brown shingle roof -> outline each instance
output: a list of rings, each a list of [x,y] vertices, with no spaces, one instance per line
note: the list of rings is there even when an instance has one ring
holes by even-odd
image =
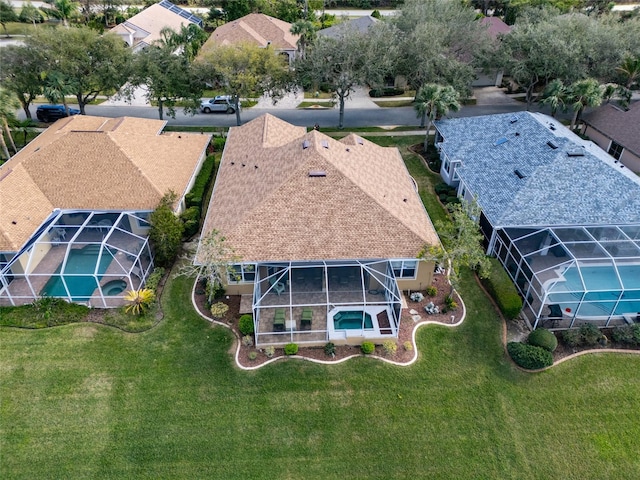
[[[306,133],[304,128],[293,126],[267,114],[241,127],[233,127],[230,131],[203,230],[203,236],[214,229],[220,231],[241,258],[246,261],[338,259],[357,258],[400,258],[415,257],[424,244],[438,244],[439,241],[397,149],[381,147],[353,135],[337,141],[317,131]],[[310,172],[323,172],[325,176],[310,176]]]
[[[153,209],[167,190],[173,190],[182,198],[209,142],[210,135],[175,133],[160,134],[166,121],[126,118],[109,119],[101,117],[75,116],[60,120],[40,135],[0,168],[0,251],[16,251],[55,208],[66,209],[97,209],[114,210]]]
[[[266,47],[269,43],[273,48],[283,50],[295,50],[297,47],[298,35],[294,35],[290,32],[291,24],[275,18],[263,14],[253,13],[227,23],[217,28],[205,43],[201,49],[204,53],[213,45],[227,45],[241,43],[249,43],[257,45],[261,47]]]
[[[625,111],[610,103],[606,104],[584,116],[584,122],[602,133],[606,136],[636,155],[640,157],[640,100],[630,105],[629,111]]]

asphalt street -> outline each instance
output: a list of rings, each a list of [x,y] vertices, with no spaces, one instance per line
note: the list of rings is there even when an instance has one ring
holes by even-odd
[[[420,124],[413,107],[364,108],[352,109],[345,107],[344,123],[346,128],[353,127],[378,126],[415,126]],[[339,119],[339,109],[315,110],[273,108],[275,109],[247,109],[242,111],[241,116],[242,123],[249,121],[265,113],[270,113],[290,123],[300,126],[313,126],[316,122],[322,127],[337,127]],[[169,125],[192,126],[236,126],[236,115],[223,113],[186,115],[178,107],[175,119],[165,116]],[[86,107],[86,114],[99,116],[112,117],[129,116],[133,117],[158,119],[158,109],[154,107],[130,106],[113,106],[91,105]],[[488,114],[507,113],[524,110],[525,103],[514,105],[488,105],[463,107],[460,111],[449,115],[451,117],[475,116]],[[36,106],[32,105],[31,110],[34,120]],[[25,114],[20,110],[17,115],[23,120]]]

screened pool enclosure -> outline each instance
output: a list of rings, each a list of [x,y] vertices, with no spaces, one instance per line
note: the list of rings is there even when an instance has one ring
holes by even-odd
[[[385,260],[365,261],[337,261],[260,263],[250,268],[254,288],[252,305],[254,320],[256,344],[261,345],[294,343],[320,345],[330,341],[337,344],[357,342],[364,339],[379,340],[397,337],[400,319],[401,297],[391,262]],[[247,275],[247,265],[243,266],[243,276]]]
[[[112,212],[70,211],[55,211],[22,248],[15,254],[3,253],[0,274],[0,305],[22,305],[44,296],[64,298],[68,301],[87,304],[93,307],[115,307],[123,305],[123,296],[127,290],[140,288],[153,266],[152,257],[147,238],[149,229],[148,212]]]
[[[587,227],[509,228],[498,230],[492,249],[514,281],[524,300],[523,314],[533,327],[568,328],[587,322],[603,327],[636,322],[640,313],[640,225],[614,226],[616,225]]]

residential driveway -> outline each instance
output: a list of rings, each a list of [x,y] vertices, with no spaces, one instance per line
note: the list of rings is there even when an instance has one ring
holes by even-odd
[[[109,98],[104,102],[100,105],[107,106],[150,106],[145,96],[146,92],[146,87],[138,87],[133,91],[133,95],[130,101],[124,99],[118,96],[117,94]]]
[[[304,92],[300,89],[299,89],[286,95],[275,104],[270,96],[266,95],[261,96],[258,100],[258,103],[251,109],[295,109],[304,99]]]
[[[475,88],[473,92],[476,99],[476,105],[522,105],[522,103],[506,95],[503,90],[497,87],[484,87],[480,88]]]

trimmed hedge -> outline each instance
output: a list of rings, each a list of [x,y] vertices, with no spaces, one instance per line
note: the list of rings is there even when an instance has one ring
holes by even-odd
[[[210,155],[206,157],[196,178],[193,186],[189,193],[186,194],[185,199],[187,207],[192,207],[194,206],[202,209],[204,197],[213,177],[215,162],[215,155]]]
[[[200,208],[196,206],[191,206],[181,213],[180,218],[184,224],[184,228],[183,235],[186,238],[190,238],[198,232],[200,223]]]
[[[612,339],[616,342],[631,345],[640,345],[640,324],[635,324],[633,325],[628,325],[616,327],[612,332]]]
[[[507,349],[509,354],[516,364],[525,369],[536,370],[553,365],[553,358],[551,352],[541,347],[517,342],[509,342],[507,345]]]
[[[293,355],[297,354],[298,350],[298,345],[294,343],[290,343],[286,345],[285,344],[284,351],[285,355]]]
[[[492,297],[496,302],[501,312],[509,319],[517,318],[523,306],[522,301],[511,279],[506,272],[497,258],[489,258],[491,265],[491,270],[490,275],[486,278],[481,279],[482,283]]]
[[[361,348],[362,352],[365,354],[372,354],[375,350],[375,344],[372,342],[366,341],[362,343]]]
[[[594,324],[586,323],[577,328],[570,329],[562,332],[563,341],[571,347],[586,346],[596,346],[603,338],[602,332]]]
[[[528,337],[528,344],[536,346],[541,347],[551,352],[555,351],[558,345],[558,341],[554,334],[550,331],[546,329],[538,328],[530,333]]]
[[[253,320],[252,315],[248,314],[243,314],[239,320],[238,328],[243,336],[250,335],[254,333],[254,324]]]
[[[375,98],[390,96],[396,96],[401,95],[405,93],[404,89],[392,87],[386,87],[380,88],[370,90],[369,95],[370,97]]]

